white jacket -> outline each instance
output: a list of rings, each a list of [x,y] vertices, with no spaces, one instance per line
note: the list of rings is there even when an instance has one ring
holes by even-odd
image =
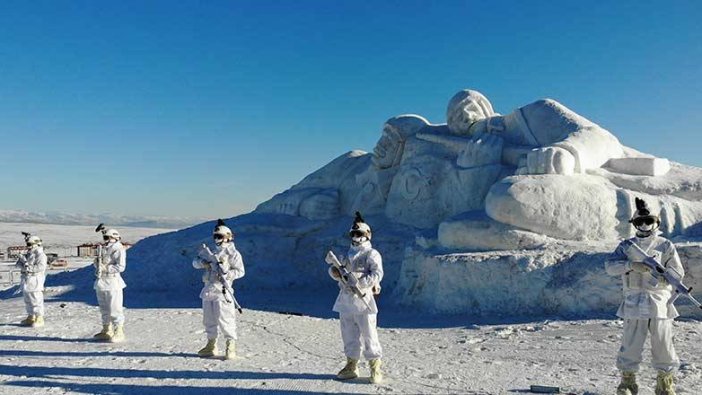
[[[121,274],[126,268],[126,250],[122,244],[118,241],[110,242],[103,246],[101,255],[102,263],[102,268],[100,276],[96,280],[94,284],[94,289],[101,291],[120,290],[126,287],[126,283],[122,279]],[[97,258],[94,263],[97,267]]]
[[[39,292],[44,290],[44,286],[46,275],[45,273],[47,268],[47,257],[41,246],[35,246],[25,253],[20,255],[15,265],[21,269],[21,290],[24,292]]]
[[[213,253],[214,257],[220,262],[225,273],[224,278],[231,287],[234,280],[241,278],[245,275],[243,260],[239,252],[237,251],[233,242],[228,242],[218,246]],[[225,301],[223,287],[218,275],[218,271],[212,269],[212,265],[217,264],[197,256],[192,263],[193,267],[197,269],[205,269],[202,279],[204,286],[200,294],[200,298],[207,301],[212,301],[216,300]]]
[[[372,244],[368,241],[358,246],[351,246],[346,256],[341,262],[347,269],[351,273],[358,279],[358,287],[365,295],[364,300],[369,304],[370,308],[346,286],[340,281],[338,282],[340,290],[339,294],[333,307],[333,311],[345,314],[378,314],[378,309],[373,294],[372,287],[380,285],[383,275],[382,257],[378,251],[372,248]],[[329,268],[329,274],[333,279],[332,272],[332,268]]]
[[[616,250],[605,260],[605,268],[607,273],[614,276],[621,275],[623,280],[624,299],[617,313],[620,318],[629,319],[672,319],[679,315],[674,305],[668,303],[673,291],[672,287],[662,277],[658,279],[649,272],[641,273],[632,270],[632,263],[627,256],[627,242],[633,242],[664,266],[675,270],[683,278],[684,270],[675,247],[671,241],[657,235],[653,235],[645,238],[634,237],[619,244]]]

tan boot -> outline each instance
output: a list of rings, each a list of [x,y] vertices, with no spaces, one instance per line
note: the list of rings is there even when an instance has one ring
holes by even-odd
[[[659,371],[657,378],[657,384],[655,390],[655,395],[675,395],[674,376],[672,372],[665,372]]]
[[[344,380],[353,379],[358,377],[358,360],[347,357],[347,362],[343,369],[337,373],[337,379]]]
[[[216,348],[216,339],[208,339],[206,346],[198,351],[198,356],[203,357],[211,357],[215,356],[217,351]]]
[[[20,322],[20,325],[23,326],[32,326],[35,320],[35,319],[33,315],[28,315],[27,318],[26,318]]]
[[[636,380],[635,372],[622,372],[622,377],[616,393],[618,395],[638,395],[638,386]]]
[[[30,325],[33,327],[43,327],[44,325],[44,320],[43,316],[39,315],[37,315],[34,320],[34,322]]]
[[[383,376],[381,369],[380,370],[381,364],[381,359],[374,359],[369,361],[370,371],[370,384],[377,384],[382,382]]]
[[[232,339],[228,339],[226,342],[226,349],[224,358],[228,360],[230,360],[235,359],[236,355],[235,350],[235,341]]]
[[[113,336],[110,338],[110,342],[115,343],[123,342],[125,339],[123,324],[117,324],[115,328]]]
[[[98,340],[106,340],[104,341],[110,340],[113,335],[112,325],[110,324],[106,324],[108,325],[103,325],[103,327],[102,331],[94,335],[94,338]]]

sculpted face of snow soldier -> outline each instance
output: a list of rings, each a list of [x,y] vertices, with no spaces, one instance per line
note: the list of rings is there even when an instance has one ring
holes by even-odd
[[[656,233],[661,221],[659,217],[652,214],[648,206],[642,199],[636,198],[636,211],[629,222],[636,228],[636,236],[622,242],[606,261],[606,270],[609,275],[622,276],[624,299],[616,315],[624,320],[624,332],[621,346],[617,358],[617,368],[622,372],[622,378],[617,390],[617,395],[631,395],[639,393],[635,377],[642,359],[643,345],[649,333],[651,338],[652,365],[658,372],[655,395],[674,395],[674,374],[679,366],[679,360],[673,345],[673,319],[679,315],[673,304],[673,289],[662,273],[666,273],[669,279],[683,280],[684,271],[674,244]],[[662,265],[661,271],[651,269],[649,265],[642,263],[651,257]]]
[[[351,246],[340,264],[329,269],[330,276],[339,283],[340,290],[333,310],[339,313],[344,352],[347,358],[347,363],[337,376],[341,381],[358,377],[358,363],[362,350],[365,357],[369,362],[371,373],[370,379],[371,383],[378,383],[382,381],[381,363],[382,351],[377,332],[377,317],[378,309],[373,295],[378,292],[383,275],[382,258],[379,252],[373,248],[370,241],[372,236],[370,227],[357,211],[353,225],[348,234],[351,241]],[[328,263],[332,264],[336,259],[331,251],[327,256]]]

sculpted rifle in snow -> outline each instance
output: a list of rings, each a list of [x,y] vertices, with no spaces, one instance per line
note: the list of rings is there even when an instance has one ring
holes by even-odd
[[[371,309],[368,303],[365,299],[365,294],[359,289],[357,285],[353,285],[349,284],[349,278],[353,276],[355,277],[353,273],[349,272],[347,268],[343,265],[341,263],[336,256],[332,251],[328,251],[325,260],[327,263],[338,270],[340,275],[339,280],[344,285],[350,289],[357,297],[361,299],[368,308]]]
[[[664,278],[674,289],[674,294],[668,302],[670,304],[674,303],[679,296],[687,297],[696,307],[702,309],[702,304],[691,295],[692,287],[688,287],[682,282],[682,278],[674,269],[665,267],[653,257],[648,255],[644,250],[634,243],[628,243],[631,247],[636,249],[642,256],[646,256],[642,263],[649,267],[651,271]]]
[[[203,243],[199,252],[198,257],[210,263],[211,270],[216,270],[217,274],[222,286],[222,292],[227,303],[234,303],[235,308],[242,314],[243,310],[241,306],[236,299],[234,295],[234,291],[226,279],[224,270],[222,264],[213,252],[209,248],[206,244]]]

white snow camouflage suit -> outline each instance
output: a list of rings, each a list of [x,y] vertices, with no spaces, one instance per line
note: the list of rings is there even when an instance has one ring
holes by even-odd
[[[217,339],[220,329],[226,340],[237,339],[236,326],[236,309],[233,303],[228,303],[225,299],[223,288],[216,269],[213,270],[210,266],[215,264],[197,256],[192,263],[193,267],[199,269],[205,269],[202,279],[204,283],[200,296],[202,300],[203,314],[203,320],[208,340]],[[235,247],[233,242],[225,242],[213,252],[214,258],[220,261],[225,273],[225,279],[231,287],[234,280],[241,278],[245,275],[245,271],[242,257]]]
[[[624,320],[624,332],[621,346],[617,359],[617,366],[620,371],[637,372],[642,359],[643,346],[648,333],[651,333],[652,364],[655,369],[665,372],[672,372],[680,366],[673,344],[673,319],[679,316],[676,308],[668,302],[673,292],[672,287],[662,278],[657,279],[650,272],[642,273],[632,270],[632,262],[627,255],[628,242],[633,242],[643,249],[647,255],[652,256],[665,267],[674,269],[682,278],[685,273],[674,245],[668,240],[655,234],[648,237],[634,237],[621,243],[607,259],[605,265],[607,273],[614,276],[621,275],[623,280],[624,299],[618,310],[617,315]]]
[[[351,246],[346,257],[342,261],[348,271],[355,275],[358,280],[358,286],[365,295],[365,300],[370,308],[347,287],[339,281],[340,291],[332,310],[339,313],[342,339],[344,344],[344,352],[347,357],[356,360],[360,359],[362,345],[364,357],[369,360],[382,358],[382,348],[378,338],[377,327],[377,316],[378,310],[372,290],[375,285],[379,287],[383,276],[382,258],[379,252],[373,248],[369,240],[358,246]],[[331,267],[328,274],[333,277]]]

